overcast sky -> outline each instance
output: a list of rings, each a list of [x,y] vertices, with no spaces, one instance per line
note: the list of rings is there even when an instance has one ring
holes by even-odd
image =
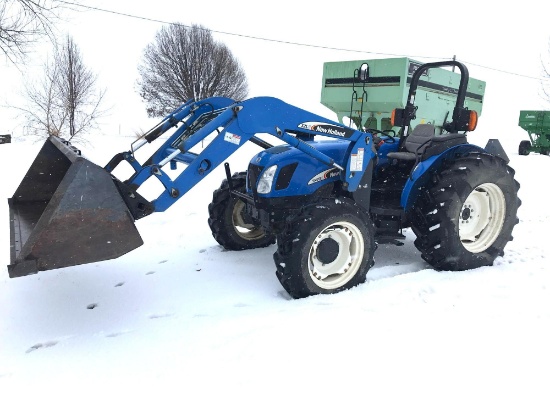
[[[98,84],[107,89],[107,104],[113,108],[100,134],[130,134],[141,129],[147,129],[156,121],[146,118],[145,108],[136,91],[137,66],[144,48],[163,24],[145,19],[188,24],[200,24],[214,31],[215,38],[225,43],[241,63],[248,77],[251,97],[263,95],[273,96],[335,120],[336,116],[319,104],[323,62],[407,56],[426,62],[456,57],[467,65],[471,76],[487,82],[483,112],[476,134],[488,138],[523,135],[517,124],[520,109],[550,109],[540,98],[541,59],[549,59],[550,26],[547,22],[550,5],[542,1],[527,0],[509,7],[491,5],[483,0],[454,2],[422,1],[321,3],[304,5],[296,1],[283,0],[275,2],[242,1],[178,2],[163,0],[151,2],[87,0],[86,5],[142,18],[133,18],[103,11],[84,9],[65,13],[65,22],[58,27],[59,36],[69,32],[80,47],[84,60],[99,76]],[[42,43],[35,57],[17,71],[3,59],[0,64],[1,79],[0,103],[14,105],[24,79],[30,79],[41,63],[40,56],[49,51],[49,44]],[[14,112],[3,110],[0,132],[20,133],[21,120],[14,118]],[[275,40],[259,40],[251,37]]]

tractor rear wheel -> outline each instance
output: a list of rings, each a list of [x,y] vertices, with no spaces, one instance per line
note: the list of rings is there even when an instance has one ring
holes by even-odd
[[[504,248],[512,238],[511,233],[518,220],[517,210],[521,202],[517,196],[519,184],[514,178],[514,170],[498,157],[483,153],[470,153],[460,158],[449,160],[444,167],[435,172],[414,206],[410,224],[417,237],[415,245],[422,255],[423,259],[439,270],[465,270],[491,265],[497,256],[502,256]]]
[[[311,295],[335,293],[355,286],[365,282],[367,272],[374,263],[373,255],[376,247],[374,239],[374,227],[368,215],[360,210],[358,205],[348,199],[331,199],[304,207],[300,213],[289,220],[284,230],[277,238],[278,248],[274,255],[277,276],[284,289],[294,298],[303,298]]]
[[[531,146],[532,146],[530,141],[526,140],[522,141],[521,140],[518,150],[518,154],[521,155],[528,155],[530,152]]]
[[[213,192],[213,199],[208,208],[209,214],[208,222],[215,240],[226,249],[231,250],[241,250],[265,247],[275,243],[276,239],[274,235],[266,234],[265,230],[250,217],[246,213],[245,203],[241,200],[230,195],[227,179],[223,180],[221,187]],[[245,193],[246,177],[246,172],[234,173],[231,179],[233,190],[237,191],[241,193]]]

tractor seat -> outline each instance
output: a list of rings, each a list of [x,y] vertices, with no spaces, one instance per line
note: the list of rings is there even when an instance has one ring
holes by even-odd
[[[435,127],[431,124],[418,124],[409,135],[405,138],[405,142],[400,151],[388,153],[387,157],[392,159],[413,161],[424,160],[434,155],[439,154],[451,147],[461,144],[467,144],[466,134],[455,133],[439,135],[435,135]]]

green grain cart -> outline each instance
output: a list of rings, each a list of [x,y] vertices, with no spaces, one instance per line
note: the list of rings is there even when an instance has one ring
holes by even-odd
[[[422,63],[408,58],[390,58],[366,60],[330,62],[324,63],[321,103],[336,114],[340,122],[348,125],[352,123],[367,130],[387,131],[393,129],[396,133],[398,128],[392,128],[391,119],[392,110],[405,108],[412,75]],[[461,77],[459,73],[441,68],[431,68],[423,73],[419,81],[415,101],[417,108],[416,115],[411,122],[411,129],[418,124],[433,124],[437,133],[442,133],[444,124],[451,120]],[[464,106],[481,114],[486,83],[470,77],[466,92]]]
[[[520,111],[519,126],[528,132],[529,138],[531,140],[524,140],[520,142],[518,151],[519,155],[527,155],[531,152],[547,155],[550,155],[550,111]]]

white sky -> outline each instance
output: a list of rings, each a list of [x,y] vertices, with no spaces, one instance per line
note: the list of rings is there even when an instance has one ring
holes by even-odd
[[[547,21],[550,5],[540,1],[528,0],[512,7],[491,5],[485,1],[466,1],[447,3],[439,1],[375,3],[328,3],[314,6],[294,1],[263,2],[245,1],[176,2],[165,0],[151,2],[88,0],[87,5],[158,20],[202,25],[212,30],[296,43],[389,54],[356,53],[256,40],[246,37],[215,33],[215,37],[226,44],[240,61],[248,77],[251,96],[270,95],[335,120],[335,116],[319,103],[323,62],[407,56],[423,61],[442,60],[454,56],[467,64],[471,76],[487,82],[483,113],[474,136],[489,138],[506,135],[523,136],[524,132],[516,125],[520,110],[549,108],[540,98],[540,82],[522,76],[541,77],[541,58],[547,59],[550,30]],[[59,30],[59,34],[70,33],[80,47],[85,61],[99,76],[99,85],[107,89],[107,103],[112,109],[100,134],[131,134],[140,129],[147,129],[155,122],[145,117],[145,108],[136,91],[137,65],[144,47],[154,40],[155,33],[163,24],[97,11],[66,12],[66,22]],[[21,85],[41,63],[37,56],[18,72],[3,61],[1,65],[0,103],[15,105]],[[3,110],[0,115],[3,119],[0,132],[20,133],[21,121],[13,118],[14,112]],[[518,76],[486,69],[481,66],[522,74]],[[47,51],[49,46],[45,42],[38,50]]]

